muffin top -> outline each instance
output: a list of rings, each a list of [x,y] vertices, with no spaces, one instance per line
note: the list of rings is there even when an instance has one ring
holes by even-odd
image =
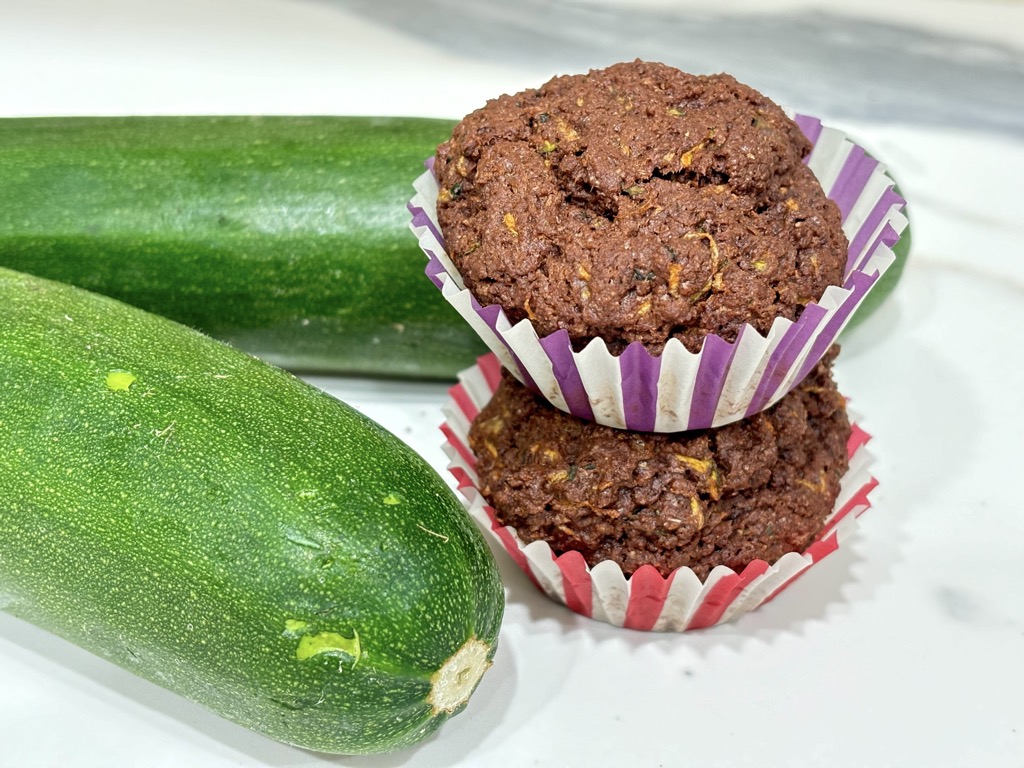
[[[557,77],[537,89],[499,97],[463,119],[437,151],[435,170],[439,183],[438,218],[450,257],[473,295],[483,304],[499,304],[513,323],[528,317],[542,337],[564,328],[577,349],[599,336],[615,351],[636,340],[657,354],[673,336],[694,352],[712,332],[731,342],[745,322],[764,334],[778,315],[793,319],[829,285],[841,283],[847,247],[838,212],[803,161],[812,145],[775,103],[728,75],[694,76],[661,64],[633,61],[580,75]]]
[[[772,562],[788,552],[805,550],[819,533],[834,506],[848,463],[849,424],[844,402],[830,374],[834,351],[793,391],[768,410],[717,429],[671,434],[650,434],[618,430],[574,418],[558,410],[505,373],[497,392],[470,426],[470,446],[476,455],[479,487],[502,524],[513,526],[523,541],[546,540],[556,553],[577,550],[591,566],[603,560],[615,560],[627,575],[646,563],[655,566],[664,576],[679,567],[690,567],[703,580],[717,564],[739,570],[756,558]]]

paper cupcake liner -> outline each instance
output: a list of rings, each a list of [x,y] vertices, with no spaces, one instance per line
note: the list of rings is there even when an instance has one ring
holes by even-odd
[[[746,324],[732,343],[712,334],[696,354],[671,338],[660,355],[652,355],[639,343],[630,344],[620,355],[612,355],[603,341],[597,338],[579,352],[573,350],[567,332],[561,331],[540,338],[529,319],[512,325],[499,305],[483,306],[470,294],[445,250],[436,215],[438,185],[428,159],[428,170],[414,182],[416,193],[408,205],[412,217],[411,226],[428,260],[425,273],[516,377],[565,412],[608,426],[639,431],[672,432],[720,426],[766,409],[797,385],[816,365],[878,279],[894,261],[893,247],[908,222],[902,211],[906,202],[896,193],[884,167],[838,131],[824,126],[815,118],[797,115],[795,120],[815,146],[807,162],[842,214],[843,227],[850,244],[843,286],[830,286],[818,301],[807,305],[796,322],[778,317],[765,337]]]
[[[606,560],[589,568],[580,553],[572,550],[557,556],[545,541],[523,543],[512,526],[502,526],[477,487],[476,462],[467,440],[471,421],[492,396],[500,380],[501,365],[494,355],[486,355],[473,367],[461,373],[444,409],[446,420],[442,427],[449,464],[470,515],[509,555],[543,593],[577,613],[612,625],[640,630],[685,632],[731,621],[769,601],[808,569],[837,549],[856,524],[856,518],[870,507],[869,494],[878,484],[869,471],[873,458],[864,446],[871,437],[855,423],[847,446],[851,464],[841,483],[840,494],[822,532],[806,551],[788,553],[772,564],[760,560],[750,563],[739,573],[725,566],[715,567],[703,583],[690,568],[679,568],[665,578],[652,566],[644,565],[627,578],[617,563]]]

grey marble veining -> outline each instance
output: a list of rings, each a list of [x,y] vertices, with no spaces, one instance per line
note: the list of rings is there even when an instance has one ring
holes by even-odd
[[[543,66],[554,72],[573,72],[634,58],[657,60],[694,72],[727,71],[790,108],[841,118],[982,129],[1024,139],[1024,51],[996,43],[822,11],[734,16],[709,11],[613,8],[534,0],[512,3],[502,0],[399,0],[387,3],[376,0],[326,0],[374,22],[387,25],[425,43],[456,51],[467,57],[514,66]]]

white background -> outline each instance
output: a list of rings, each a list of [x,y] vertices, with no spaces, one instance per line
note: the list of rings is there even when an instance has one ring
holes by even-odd
[[[0,614],[0,768],[142,766],[787,766],[1024,766],[1024,513],[1021,502],[1024,282],[1024,4],[926,0],[860,3],[837,16],[826,2],[725,2],[714,13],[692,2],[528,2],[232,0],[36,0],[31,3],[0,2],[0,115],[262,113],[462,116],[491,96],[539,84],[551,76],[641,56],[697,71],[730,71],[790,108],[811,112],[855,135],[890,165],[911,205],[915,250],[897,294],[845,342],[835,375],[872,434],[879,487],[853,541],[763,609],[731,625],[687,635],[655,635],[619,630],[580,618],[540,596],[502,555],[508,607],[496,661],[465,712],[417,749],[377,758],[330,758],[275,744],[6,615]],[[445,472],[438,429],[445,386],[320,378],[318,383],[390,428]]]

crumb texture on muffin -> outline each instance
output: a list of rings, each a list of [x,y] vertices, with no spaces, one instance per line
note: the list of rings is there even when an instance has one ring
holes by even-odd
[[[438,147],[435,168],[439,183],[438,217],[448,251],[467,287],[482,304],[501,304],[512,323],[528,317],[542,336],[564,328],[577,348],[600,336],[614,351],[636,340],[657,354],[673,336],[694,352],[712,332],[731,342],[746,321],[764,334],[777,316],[793,319],[828,286],[841,283],[847,247],[838,212],[803,161],[811,145],[777,104],[727,75],[694,76],[661,64],[633,61],[579,75],[556,77],[541,87],[494,99],[459,123],[450,140]]]
[[[652,434],[618,430],[583,421],[557,410],[505,372],[498,390],[470,426],[470,446],[476,456],[479,487],[501,523],[515,528],[522,541],[546,540],[556,553],[578,550],[590,565],[614,559],[628,576],[644,563],[653,565],[665,576],[678,567],[689,567],[703,580],[717,564],[739,571],[752,560],[774,561],[789,551],[803,551],[821,531],[836,501],[842,477],[848,468],[847,445],[851,432],[844,401],[830,376],[834,349],[795,390],[765,412],[717,429],[671,434]]]

